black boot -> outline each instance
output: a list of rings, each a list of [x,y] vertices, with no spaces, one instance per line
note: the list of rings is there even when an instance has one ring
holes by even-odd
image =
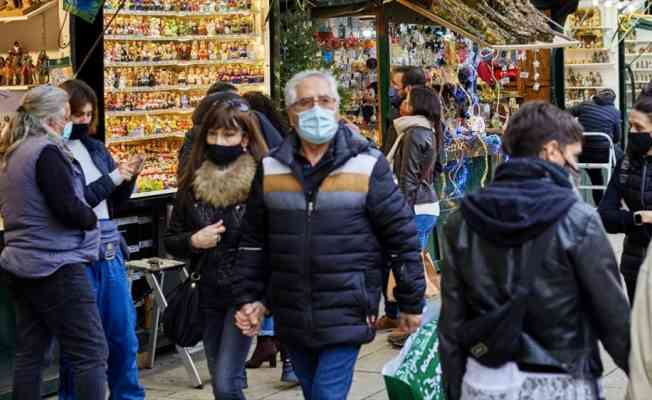
[[[280,350],[281,356],[281,360],[283,364],[281,382],[290,383],[297,385],[299,384],[299,380],[294,371],[293,365],[290,359],[286,348],[282,343],[276,342]]]

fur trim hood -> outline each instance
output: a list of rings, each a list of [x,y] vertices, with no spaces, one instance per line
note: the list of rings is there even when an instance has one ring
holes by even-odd
[[[196,171],[193,183],[193,189],[195,197],[213,206],[222,208],[239,204],[245,203],[249,195],[252,182],[256,172],[257,164],[254,158],[249,154],[244,154],[238,158],[235,162],[225,168],[220,168],[210,161],[206,160],[202,163],[201,167]]]

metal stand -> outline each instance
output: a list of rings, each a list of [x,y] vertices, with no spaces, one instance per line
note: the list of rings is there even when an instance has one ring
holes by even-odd
[[[182,281],[188,279],[189,275],[183,262],[173,260],[159,259],[155,258],[132,261],[128,262],[127,266],[130,270],[142,272],[155,297],[155,306],[153,318],[153,325],[148,346],[149,352],[148,368],[153,368],[155,360],[161,314],[167,307],[167,302],[163,290],[166,272],[177,271]],[[176,347],[177,351],[181,356],[185,368],[191,380],[193,388],[202,388],[203,384],[191,355],[204,349],[200,346],[191,349],[177,346]],[[158,279],[155,273],[161,273]]]

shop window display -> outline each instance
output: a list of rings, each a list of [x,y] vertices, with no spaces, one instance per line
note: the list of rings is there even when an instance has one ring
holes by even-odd
[[[117,159],[127,158],[131,153],[143,153],[147,155],[146,167],[137,184],[137,191],[142,192],[176,189],[176,173],[177,155],[185,133],[191,126],[191,116],[194,108],[205,95],[207,89],[217,81],[231,82],[241,91],[256,90],[267,92],[265,41],[262,28],[265,4],[256,0],[128,0],[121,9],[119,0],[110,0],[105,3],[105,25],[117,14],[106,30],[104,52],[105,119],[106,141],[111,151]]]

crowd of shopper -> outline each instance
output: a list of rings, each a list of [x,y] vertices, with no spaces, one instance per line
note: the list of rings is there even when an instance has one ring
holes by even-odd
[[[215,399],[245,399],[246,369],[276,364],[278,351],[283,362],[282,382],[299,382],[305,399],[338,400],[347,398],[361,346],[374,340],[377,331],[388,329],[399,346],[419,328],[428,291],[428,238],[438,222],[439,206],[434,184],[443,147],[440,99],[417,67],[401,67],[392,76],[394,114],[387,121],[393,133],[381,152],[339,115],[340,97],[332,74],[308,70],[295,75],[285,86],[286,119],[266,96],[257,92],[239,94],[236,87],[221,82],[213,85],[195,111],[179,156],[178,189],[163,245],[173,257],[185,259],[198,286],[204,346]],[[502,139],[507,160],[498,167],[494,181],[481,191],[467,194],[442,228],[441,310],[438,348],[446,399],[602,399],[600,343],[630,379],[629,400],[651,399],[652,271],[645,260],[652,233],[652,197],[652,85],[642,92],[629,118],[628,150],[620,158],[604,196],[595,197],[597,210],[580,199],[575,183],[583,153],[583,131],[601,130],[618,143],[621,127],[614,117],[612,93],[605,92],[570,113],[543,102],[526,103],[510,119]],[[144,160],[139,154],[117,165],[103,143],[92,137],[97,129],[97,97],[82,81],[70,80],[60,87],[40,86],[29,91],[0,139],[0,212],[4,220],[4,247],[0,256],[2,280],[8,284],[16,312],[17,336],[14,399],[40,399],[40,381],[55,339],[61,351],[60,399],[104,399],[108,388],[112,399],[141,399],[146,396],[138,378],[136,320],[124,264],[129,253],[112,217],[130,197]],[[626,234],[620,270],[606,232]],[[603,152],[604,143],[586,143],[590,151]],[[380,298],[385,297],[385,315],[378,320]],[[246,361],[255,335],[257,344],[250,361]]]

